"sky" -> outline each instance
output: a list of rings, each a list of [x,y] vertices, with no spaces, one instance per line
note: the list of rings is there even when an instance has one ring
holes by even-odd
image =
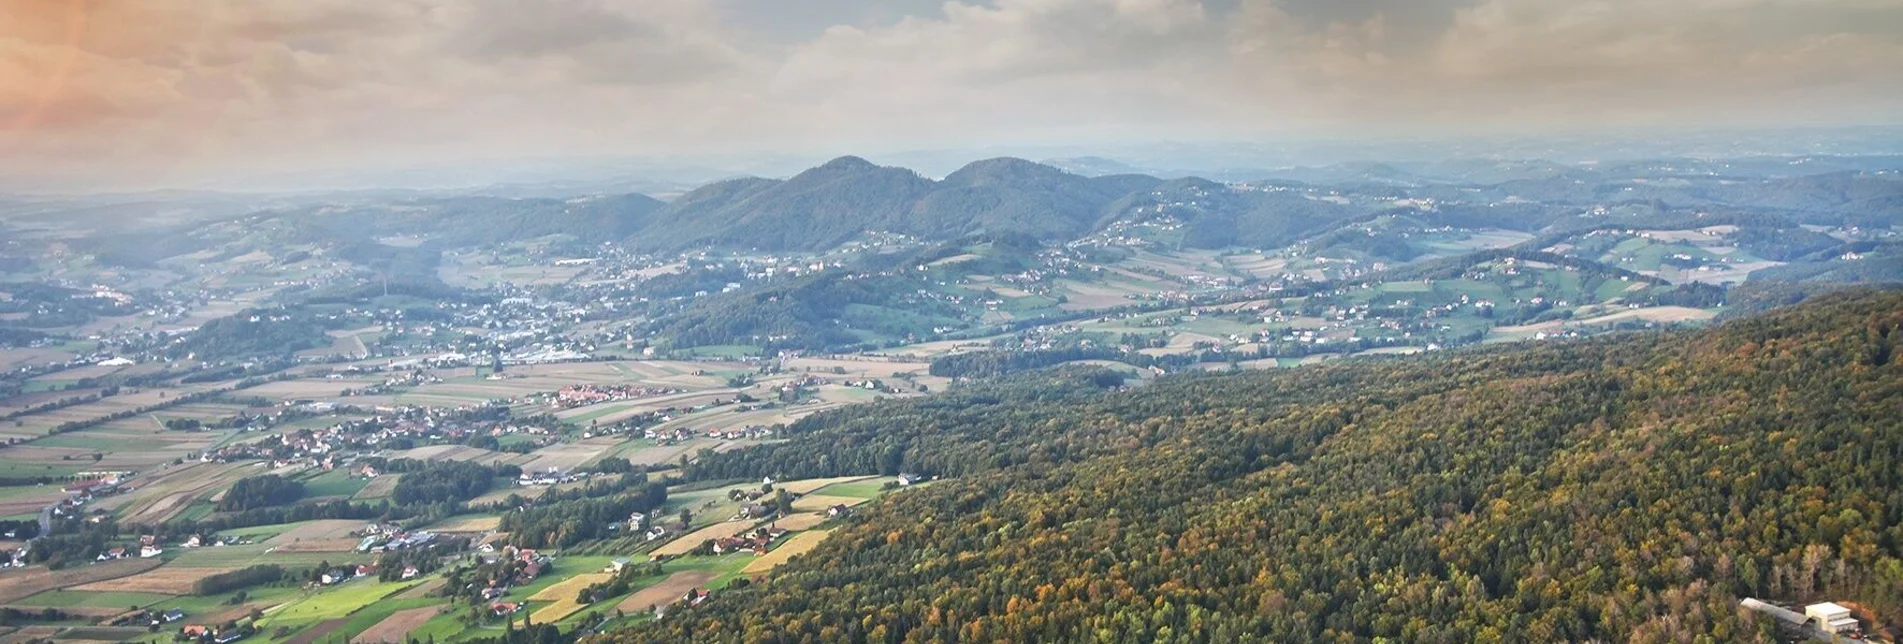
[[[9,186],[58,190],[151,188],[270,173],[600,155],[713,158],[779,153],[861,153],[954,146],[1085,145],[1137,141],[1379,137],[1633,128],[1898,123],[1903,115],[1903,0],[698,0],[0,0],[0,172]]]

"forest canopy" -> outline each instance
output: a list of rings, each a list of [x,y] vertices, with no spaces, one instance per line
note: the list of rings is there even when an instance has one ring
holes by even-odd
[[[941,396],[826,413],[795,424],[790,442],[707,456],[688,469],[689,478],[863,474],[902,469],[950,477],[864,509],[813,552],[713,602],[605,637],[607,641],[1415,641],[1775,641],[1768,620],[1736,609],[1740,598],[1856,601],[1884,616],[1903,614],[1903,370],[1895,359],[1903,334],[1903,293],[1846,294],[1703,331],[1627,334],[1585,341],[1334,364],[1296,370],[1166,378],[1130,389],[1077,370],[1026,373]]]

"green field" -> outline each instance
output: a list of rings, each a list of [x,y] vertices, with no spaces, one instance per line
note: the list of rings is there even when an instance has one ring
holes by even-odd
[[[304,480],[306,497],[348,497],[355,494],[368,484],[368,480],[352,476],[343,469],[336,469]]]
[[[0,487],[0,500],[15,498],[32,494],[44,493],[52,491],[57,491],[61,488],[56,484],[50,484],[46,485],[39,485],[17,486]]]
[[[56,608],[79,607],[94,607],[117,608],[143,607],[171,599],[170,595],[130,592],[96,592],[61,590],[43,592],[12,603],[21,607],[52,607]]]
[[[83,466],[77,461],[53,463],[36,463],[7,460],[0,460],[0,478],[24,478],[46,476],[56,477],[68,475],[89,469],[92,463],[89,459]]]
[[[265,552],[273,546],[257,543],[248,545],[197,548],[189,550],[180,550],[169,565],[203,568],[231,568],[262,564],[276,564],[288,567],[311,567],[326,562],[333,564],[354,563],[371,563],[373,556],[351,552]]]
[[[57,447],[113,451],[122,451],[134,446],[128,444],[127,436],[119,435],[106,436],[87,431],[80,431],[46,436],[32,441],[32,446],[45,447]]]
[[[268,632],[280,626],[287,626],[295,629],[309,626],[321,621],[346,616],[420,583],[415,580],[399,582],[380,582],[370,579],[360,579],[308,593],[303,597],[270,612],[261,622],[261,627]]]
[[[897,477],[880,477],[858,481],[836,484],[819,489],[813,494],[831,496],[839,496],[870,499],[880,497],[888,491],[882,487],[887,483],[897,481]]]

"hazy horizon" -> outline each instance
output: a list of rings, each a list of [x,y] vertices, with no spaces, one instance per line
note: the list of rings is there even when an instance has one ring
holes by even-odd
[[[204,187],[417,168],[478,168],[469,179],[510,178],[507,166],[567,159],[679,160],[719,173],[777,173],[811,160],[852,153],[880,161],[1023,150],[1108,150],[1171,141],[1224,145],[1555,136],[1895,124],[1903,110],[1903,8],[1881,0],[1706,0],[1667,4],[1620,0],[1354,0],[996,0],[985,2],[830,0],[792,4],[759,0],[583,1],[527,7],[484,0],[313,2],[32,0],[0,4],[0,189],[38,193]]]

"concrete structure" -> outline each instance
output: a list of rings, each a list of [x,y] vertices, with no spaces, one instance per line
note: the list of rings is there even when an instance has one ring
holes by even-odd
[[[1799,626],[1803,625],[1806,619],[1802,614],[1752,598],[1746,598],[1740,602],[1744,608],[1765,614],[1788,624]]]
[[[1830,602],[1807,605],[1804,613],[1807,621],[1815,621],[1816,627],[1828,633],[1837,634],[1857,631],[1860,627],[1858,621],[1851,616],[1851,612],[1848,608]]]

